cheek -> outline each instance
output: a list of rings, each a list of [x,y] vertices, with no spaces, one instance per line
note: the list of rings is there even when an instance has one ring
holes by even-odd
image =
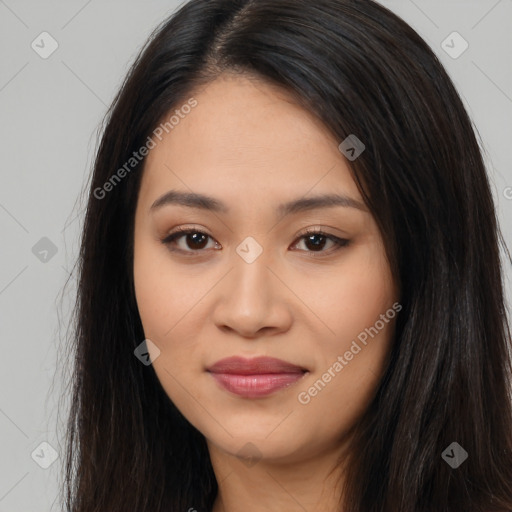
[[[134,249],[134,285],[137,304],[146,337],[154,337],[156,341],[166,342],[180,325],[180,319],[184,318],[194,305],[198,304],[204,292],[200,278],[196,282],[192,276],[183,272],[177,267],[173,269],[172,262],[165,248],[158,247],[154,240],[142,236],[137,240]],[[174,325],[179,325],[175,330]]]
[[[323,292],[316,294],[317,302],[315,306],[320,313],[321,318],[331,331],[331,336],[318,338],[319,342],[316,347],[317,355],[312,393],[315,404],[311,409],[326,407],[330,404],[343,404],[343,410],[338,413],[345,418],[354,418],[364,410],[375,389],[389,353],[393,339],[396,313],[392,307],[397,298],[389,266],[382,249],[379,245],[369,246],[363,250],[355,252],[347,259],[342,268],[323,288]]]
[[[201,395],[201,390],[197,388],[197,376],[203,372],[202,363],[204,357],[200,341],[204,336],[201,332],[206,322],[198,321],[198,316],[203,315],[201,300],[212,285],[202,272],[185,273],[179,267],[174,268],[166,250],[156,247],[154,241],[145,240],[141,237],[135,245],[134,256],[134,279],[136,299],[145,337],[153,342],[160,351],[159,355],[152,363],[153,368],[166,393],[181,410],[188,411],[190,404],[190,392],[198,399]]]
[[[155,263],[155,259],[148,258],[150,251],[142,248],[137,254],[134,263],[134,279],[137,304],[146,339],[150,339],[158,348],[160,353],[152,362],[152,366],[167,396],[183,411],[189,411],[190,391],[195,395],[200,395],[191,383],[190,375],[197,373],[198,369],[193,367],[194,362],[198,365],[201,358],[196,352],[199,348],[195,342],[196,336],[187,313],[198,300],[195,296],[186,293],[182,277],[176,272],[171,278],[169,272],[161,273],[161,266]]]
[[[339,287],[340,291],[337,310],[331,310],[331,315],[337,332],[344,340],[347,336],[351,338],[356,336],[365,329],[374,325],[381,315],[385,313],[392,305],[394,301],[394,297],[392,281],[387,265],[383,262],[377,261],[373,264],[366,264],[364,260],[354,265],[353,270],[343,280],[343,284]]]
[[[394,283],[383,248],[379,242],[363,245],[349,253],[338,268],[325,276],[318,276],[314,283],[307,279],[303,281],[303,288],[298,292],[307,299],[307,306],[315,313],[316,323],[321,320],[324,327],[328,328],[330,336],[321,336],[323,352],[330,355],[350,346],[351,341],[367,328],[372,327],[396,300]],[[382,328],[383,333],[389,331],[387,322],[386,328]]]
[[[153,261],[151,257],[151,252],[148,248],[148,245],[142,241],[135,244],[134,257],[134,284],[136,300],[140,316],[146,337],[156,341],[161,338],[166,329],[164,323],[163,306],[169,299],[173,289],[172,287],[167,288],[161,280],[162,277],[159,271],[160,266]],[[168,311],[172,311],[172,308],[164,308]]]

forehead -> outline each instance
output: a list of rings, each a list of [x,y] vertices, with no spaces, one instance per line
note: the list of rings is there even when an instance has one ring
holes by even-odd
[[[314,192],[338,191],[360,198],[359,192],[352,177],[347,163],[338,148],[339,142],[314,115],[298,105],[286,91],[263,81],[237,75],[224,75],[189,96],[198,103],[186,114],[182,113],[177,124],[162,136],[162,140],[155,139],[156,145],[149,153],[146,160],[141,193],[152,197],[166,188],[176,188],[222,196],[233,195],[234,199],[242,194],[264,194],[268,197],[278,194],[280,198],[304,195],[314,188]],[[176,105],[173,112],[181,107]]]

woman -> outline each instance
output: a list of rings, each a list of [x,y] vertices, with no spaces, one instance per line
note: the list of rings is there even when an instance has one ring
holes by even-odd
[[[154,32],[130,71],[109,113],[94,167],[80,254],[80,282],[76,311],[75,362],[66,477],[66,507],[74,512],[319,510],[403,512],[512,510],[512,426],[510,336],[505,310],[499,254],[500,237],[491,192],[474,131],[455,88],[429,47],[410,27],[385,8],[368,0],[191,0]]]

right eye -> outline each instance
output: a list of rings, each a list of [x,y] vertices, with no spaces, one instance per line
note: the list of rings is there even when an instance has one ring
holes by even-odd
[[[191,256],[203,250],[207,244],[208,238],[213,239],[208,234],[196,229],[190,228],[179,228],[168,235],[161,241],[172,251],[176,251]]]

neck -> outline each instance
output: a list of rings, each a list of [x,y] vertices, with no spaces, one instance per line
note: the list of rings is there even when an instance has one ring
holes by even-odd
[[[340,510],[341,488],[343,482],[342,467],[338,462],[343,451],[339,446],[337,450],[331,448],[323,453],[308,457],[304,453],[302,458],[297,454],[279,459],[264,457],[241,458],[227,453],[208,443],[212,465],[218,484],[218,494],[211,512],[238,512],[242,509],[246,512],[281,512],[285,510],[289,512],[323,512]]]

